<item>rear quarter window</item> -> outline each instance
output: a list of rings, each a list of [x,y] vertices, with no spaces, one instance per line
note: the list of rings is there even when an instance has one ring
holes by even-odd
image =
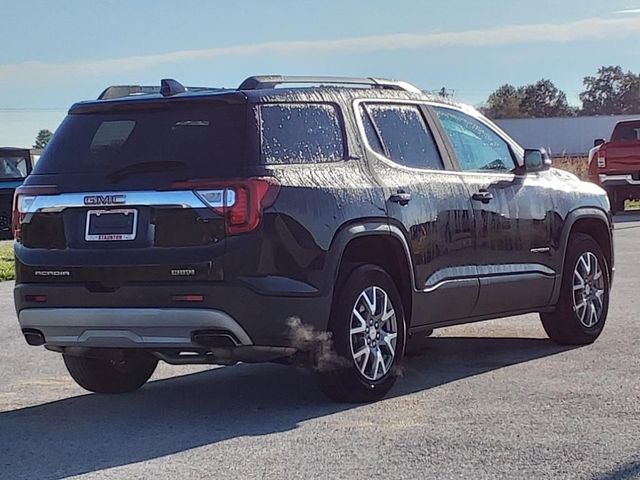
[[[341,118],[337,107],[332,104],[288,104],[264,104],[259,107],[261,127],[261,146],[263,162],[267,164],[295,164],[336,162],[344,159],[344,137]]]

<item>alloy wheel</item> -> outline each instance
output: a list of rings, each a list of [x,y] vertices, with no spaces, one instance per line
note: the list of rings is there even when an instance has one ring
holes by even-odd
[[[390,371],[395,357],[398,333],[396,313],[390,298],[386,291],[376,286],[370,286],[360,293],[352,309],[350,325],[350,340],[352,357],[356,367],[367,380],[376,381],[382,378]]]
[[[573,283],[573,295],[574,311],[578,319],[583,326],[587,328],[592,328],[600,321],[604,308],[605,280],[601,266],[595,254],[591,252],[585,252],[578,259],[574,268]]]

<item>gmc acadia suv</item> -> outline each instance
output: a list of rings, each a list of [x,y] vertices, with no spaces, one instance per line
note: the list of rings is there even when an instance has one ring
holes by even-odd
[[[162,80],[161,88],[119,87],[106,90],[99,100],[75,104],[15,199],[16,309],[26,342],[61,353],[72,377],[87,390],[107,393],[135,391],[150,378],[159,359],[172,364],[227,364],[270,361],[314,364],[322,391],[338,401],[362,402],[380,399],[393,385],[408,342],[426,336],[434,328],[538,311],[550,339],[563,345],[592,343],[604,329],[613,272],[612,227],[607,196],[601,188],[553,168],[542,150],[524,150],[474,109],[428,97],[407,83],[375,79],[264,76],[248,78],[238,89],[187,89],[174,80]]]

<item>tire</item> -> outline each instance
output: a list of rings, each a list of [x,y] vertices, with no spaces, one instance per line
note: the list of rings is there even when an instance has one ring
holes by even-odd
[[[337,287],[328,328],[337,360],[328,367],[316,370],[320,388],[329,397],[338,402],[361,403],[377,401],[386,395],[397,379],[404,352],[406,334],[404,310],[396,285],[387,273],[380,267],[368,264],[356,266]],[[387,300],[386,307],[384,302],[385,296]]]
[[[135,391],[145,384],[154,372],[158,362],[156,358],[146,353],[134,351],[130,352],[123,352],[119,359],[111,359],[76,356],[63,354],[64,363],[69,373],[76,383],[83,388],[92,392],[109,394],[116,393],[125,393]]]
[[[600,335],[604,328],[608,311],[610,288],[610,280],[606,260],[598,243],[588,235],[580,233],[572,235],[570,239],[566,256],[559,299],[555,311],[548,313],[541,313],[540,317],[544,328],[549,337],[555,342],[562,345],[584,345],[593,343]]]

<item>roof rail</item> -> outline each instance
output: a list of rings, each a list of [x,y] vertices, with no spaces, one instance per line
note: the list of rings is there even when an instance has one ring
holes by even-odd
[[[246,90],[269,89],[274,88],[279,85],[288,84],[315,84],[346,85],[356,85],[367,86],[370,88],[376,88],[394,90],[401,90],[416,93],[421,93],[421,90],[408,82],[374,78],[340,77],[328,76],[294,76],[267,75],[263,76],[253,76],[245,79],[237,90]]]

